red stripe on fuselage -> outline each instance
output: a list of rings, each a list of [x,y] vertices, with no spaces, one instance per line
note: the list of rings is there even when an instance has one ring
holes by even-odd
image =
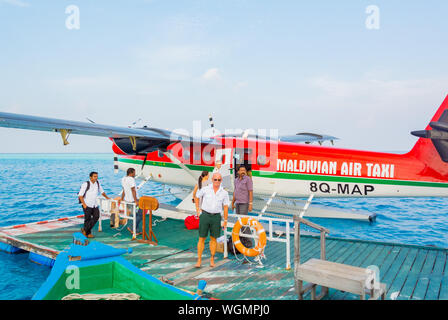
[[[438,182],[448,182],[448,177],[427,169],[425,163],[407,154],[395,154],[328,147],[289,143],[278,143],[277,158],[273,157],[274,165],[261,166],[257,164],[257,156],[261,154],[270,154],[274,149],[270,142],[267,142],[265,148],[249,157],[252,164],[252,170],[281,172],[288,173],[321,175],[365,178]],[[232,141],[220,139],[224,145],[231,146],[241,144],[258,150],[259,146],[255,141],[251,141],[232,138]],[[185,160],[181,155],[177,157],[182,163],[206,166],[213,166],[214,158],[207,162],[203,160],[203,151],[200,161],[192,161],[193,149],[191,151],[190,161]],[[147,161],[154,161],[171,163],[172,161],[166,156],[160,157],[157,151],[148,154]],[[125,155],[124,158],[144,161],[145,156]],[[286,168],[277,168],[277,159],[287,162]],[[326,165],[331,167],[325,170]]]

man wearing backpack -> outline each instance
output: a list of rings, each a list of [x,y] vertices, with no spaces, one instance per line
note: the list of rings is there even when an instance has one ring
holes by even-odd
[[[90,179],[82,184],[81,188],[78,194],[79,201],[82,205],[84,213],[84,226],[81,230],[84,235],[89,238],[95,237],[91,234],[91,231],[97,222],[99,218],[99,209],[97,203],[97,197],[100,192],[106,199],[110,199],[105,193],[98,180],[98,172],[90,172]]]

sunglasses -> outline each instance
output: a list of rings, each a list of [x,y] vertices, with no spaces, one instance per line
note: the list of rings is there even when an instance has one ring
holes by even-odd
[[[213,181],[221,181],[223,179],[213,179]]]

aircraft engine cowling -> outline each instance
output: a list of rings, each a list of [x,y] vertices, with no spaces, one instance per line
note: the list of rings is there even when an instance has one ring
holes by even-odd
[[[147,154],[154,151],[161,150],[162,152],[166,152],[167,148],[172,142],[168,141],[165,139],[156,139],[138,138],[135,140],[136,144],[135,145],[135,150],[130,138],[116,138],[112,140],[118,148],[126,154],[131,155]]]

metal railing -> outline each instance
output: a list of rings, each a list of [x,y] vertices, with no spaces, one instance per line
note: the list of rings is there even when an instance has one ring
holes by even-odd
[[[301,224],[307,225],[307,226],[317,230],[320,232],[320,260],[326,260],[326,235],[330,233],[328,229],[303,218],[303,215],[298,214],[294,216],[294,258],[294,278],[296,291],[298,295],[299,299],[303,299],[303,295],[308,291],[313,290],[312,296],[315,296],[315,285],[311,283],[304,287],[303,286],[303,281],[299,280],[298,274],[298,270],[300,263],[301,252],[300,247],[300,230]],[[328,292],[328,288],[323,286],[320,294],[317,298],[318,300],[325,296]]]
[[[290,234],[291,226],[289,226],[295,222],[291,219],[284,219],[268,217],[258,217],[246,215],[237,215],[236,218],[242,218],[246,217],[258,220],[264,227],[267,223],[266,237],[268,241],[279,242],[285,243],[286,249],[286,269],[291,269],[290,256]],[[274,235],[274,222],[281,225],[285,224],[285,237],[277,236]],[[259,237],[253,234],[257,232],[251,232],[251,234],[242,233],[241,229],[239,234],[241,238],[242,237],[257,239]],[[224,243],[224,258],[228,258],[228,251],[227,240]],[[229,224],[224,230],[224,236],[226,240],[229,233],[226,229],[230,227]],[[230,215],[229,218],[232,217],[232,219],[234,215]],[[232,231],[229,232],[232,234]]]
[[[137,234],[136,229],[136,211],[137,205],[133,202],[129,202],[118,200],[101,198],[98,199],[99,203],[100,214],[99,221],[99,231],[102,231],[102,222],[106,217],[110,217],[112,213],[117,214],[119,218],[127,219],[132,220],[132,239],[136,239]],[[115,211],[111,213],[113,202],[115,205]],[[130,215],[127,214],[130,213]]]
[[[302,220],[302,223],[309,222],[302,218],[304,214],[309,207],[314,196],[313,194],[310,195],[303,208],[297,208],[295,217],[286,217],[282,218],[263,215],[271,203],[273,198],[277,195],[274,193],[268,201],[263,211],[259,216],[239,215],[229,215],[229,218],[241,218],[246,217],[258,220],[263,226],[267,226],[266,235],[267,241],[280,242],[285,243],[286,257],[286,268],[287,270],[291,269],[291,252],[290,248],[291,244],[290,240],[291,238],[291,230],[293,230],[296,217]],[[278,236],[274,236],[275,230],[274,224],[286,227],[284,228],[285,237]],[[251,230],[251,235],[243,233],[241,228],[239,235],[248,238],[259,239],[254,234],[253,230]],[[224,258],[228,257],[227,241],[224,242]],[[224,230],[224,239],[227,239],[228,231],[226,230],[230,227],[229,225]],[[313,226],[316,224],[309,223]]]

